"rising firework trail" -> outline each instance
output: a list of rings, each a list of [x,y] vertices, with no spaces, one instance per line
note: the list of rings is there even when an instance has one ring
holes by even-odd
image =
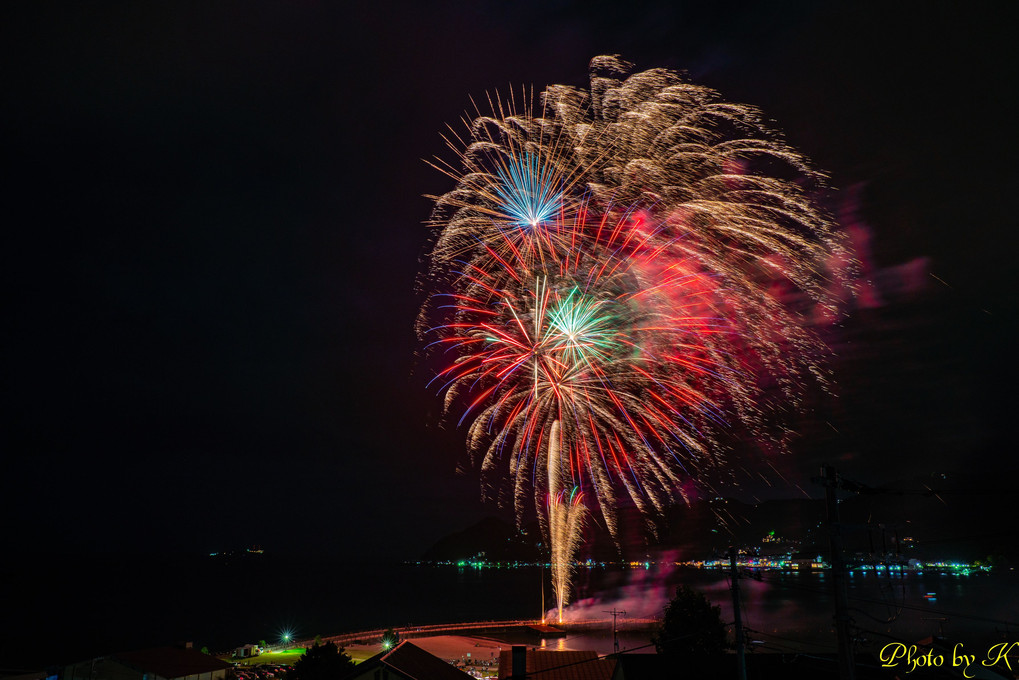
[[[457,160],[434,165],[455,180],[455,189],[435,199],[428,287],[432,292],[419,319],[419,333],[428,348],[447,362],[432,384],[445,398],[445,411],[467,426],[468,448],[482,470],[485,493],[495,497],[508,479],[518,520],[534,511],[550,547],[559,613],[568,598],[571,568],[586,517],[601,521],[618,542],[617,503],[624,497],[641,511],[652,531],[663,510],[711,471],[725,470],[723,433],[737,429],[769,450],[781,451],[788,435],[779,417],[798,406],[805,378],[824,382],[823,348],[808,328],[812,318],[834,316],[827,262],[849,259],[830,223],[807,196],[821,181],[801,156],[764,128],[755,109],[722,101],[716,93],[661,68],[629,75],[629,65],[612,56],[593,59],[589,89],[552,85],[540,93],[537,111],[530,96],[489,99],[491,113],[466,119],[466,131],[446,137]]]
[[[554,421],[550,433],[548,476],[547,533],[549,537],[551,571],[557,606],[557,618],[559,623],[563,623],[563,609],[570,596],[571,579],[575,565],[576,552],[579,547],[586,509],[583,503],[583,493],[575,486],[568,492],[563,486],[559,456],[561,441],[561,427],[559,421]]]

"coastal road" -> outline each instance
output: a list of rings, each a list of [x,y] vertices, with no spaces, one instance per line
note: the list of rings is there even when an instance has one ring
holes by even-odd
[[[452,634],[460,634],[468,632],[521,627],[554,628],[532,618],[531,620],[509,620],[454,623],[399,627],[392,629],[403,639]],[[356,643],[370,644],[380,642],[387,629],[377,629],[330,636],[321,638],[322,642],[332,642],[338,646],[343,647]],[[586,620],[582,622],[564,624],[570,628],[594,628],[611,626],[612,619],[607,618],[603,620]],[[645,624],[653,625],[661,622],[655,619],[627,619],[628,626]],[[289,647],[299,646],[310,647],[314,644],[314,640],[306,640],[290,643]]]

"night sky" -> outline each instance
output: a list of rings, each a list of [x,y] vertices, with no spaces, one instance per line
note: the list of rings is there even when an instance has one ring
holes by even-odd
[[[875,484],[945,469],[987,477],[1014,469],[1016,303],[1017,47],[1001,3],[916,2],[632,3],[578,2],[329,3],[308,1],[281,3],[5,3],[0,21],[3,184],[3,444],[0,501],[6,558],[31,562],[46,554],[209,552],[258,544],[273,552],[416,556],[437,539],[497,511],[480,503],[476,473],[455,474],[464,452],[463,430],[439,427],[441,399],[425,388],[428,367],[417,359],[413,325],[422,297],[414,290],[428,243],[429,194],[443,193],[452,183],[421,160],[448,154],[439,134],[486,92],[514,85],[585,84],[589,58],[615,52],[643,68],[672,67],[731,100],[755,105],[831,179],[833,214],[853,199],[855,223],[865,225],[872,273],[914,262],[921,277],[898,297],[852,315],[832,337],[839,397],[820,396],[796,425],[804,435],[782,467],[803,487],[823,459],[838,463],[848,475]],[[733,493],[792,497],[794,486],[749,485]]]

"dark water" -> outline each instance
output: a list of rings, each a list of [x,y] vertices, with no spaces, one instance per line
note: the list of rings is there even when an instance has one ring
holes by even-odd
[[[219,652],[250,642],[278,640],[282,630],[292,630],[298,639],[382,627],[481,619],[538,618],[540,611],[539,570],[465,571],[394,564],[311,559],[284,559],[261,555],[228,563],[208,558],[176,561],[145,559],[68,559],[0,573],[3,596],[0,611],[0,669],[31,669],[118,651],[189,641]]]
[[[875,651],[892,640],[914,641],[938,633],[980,645],[1003,638],[1019,640],[1019,571],[1001,571],[991,574],[973,572],[969,575],[931,571],[906,573],[866,572],[855,570],[848,580],[849,606],[858,649]],[[772,651],[834,651],[836,646],[833,626],[834,600],[829,572],[786,572],[768,571],[740,580],[743,622],[760,649]],[[724,571],[677,568],[673,570],[638,570],[588,575],[583,590],[587,590],[572,609],[580,616],[603,618],[610,607],[624,609],[632,616],[656,616],[666,604],[676,585],[683,584],[702,590],[712,602],[720,607],[723,620],[730,623],[734,619],[729,580]]]
[[[538,618],[542,608],[542,581],[545,577],[545,606],[553,607],[546,573],[537,568],[482,569],[276,558],[264,556],[227,563],[210,559],[176,561],[138,560],[71,561],[3,574],[4,601],[0,642],[0,669],[29,669],[83,659],[100,654],[189,640],[220,652],[248,642],[273,641],[287,628],[301,638],[374,628],[460,621]],[[861,635],[879,647],[895,637],[912,641],[943,628],[947,635],[985,643],[1003,635],[1019,636],[1019,572],[1009,571],[992,574],[951,575],[929,572],[888,577],[856,572],[850,582],[851,612]],[[763,572],[761,580],[743,579],[744,622],[766,649],[834,649],[830,577],[822,573]],[[678,583],[702,589],[722,610],[723,620],[733,620],[726,574],[718,570],[654,569],[582,569],[577,575],[577,595],[568,617],[606,619],[611,608],[626,609],[628,618],[658,616]],[[644,638],[639,633],[623,640],[623,646],[639,646]],[[584,648],[585,643],[573,637],[569,648]]]

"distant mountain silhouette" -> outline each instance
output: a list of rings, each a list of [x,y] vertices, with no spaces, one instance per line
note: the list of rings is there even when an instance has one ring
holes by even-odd
[[[839,506],[847,556],[864,558],[894,555],[904,559],[978,561],[1002,564],[1019,562],[1019,546],[1013,508],[1017,495],[1005,487],[991,488],[977,477],[955,474],[932,474],[900,480],[856,494],[839,491]],[[761,545],[765,535],[799,542],[800,549],[828,553],[825,500],[804,498],[770,500],[754,505],[731,499],[716,498],[670,507],[659,527],[657,540],[636,540],[643,522],[620,511],[627,543],[617,547],[603,527],[589,521],[578,558],[605,561],[648,558],[663,552],[678,560],[703,559],[725,551],[729,545],[752,547]],[[479,557],[489,561],[537,561],[544,554],[537,524],[531,524],[522,532],[507,522],[491,516],[473,526],[441,539],[424,554],[426,561],[457,560]]]
[[[425,552],[422,559],[430,561],[456,561],[481,557],[488,561],[537,561],[541,555],[538,543],[542,540],[536,525],[519,530],[513,525],[495,517],[488,517],[472,526],[441,539]]]

